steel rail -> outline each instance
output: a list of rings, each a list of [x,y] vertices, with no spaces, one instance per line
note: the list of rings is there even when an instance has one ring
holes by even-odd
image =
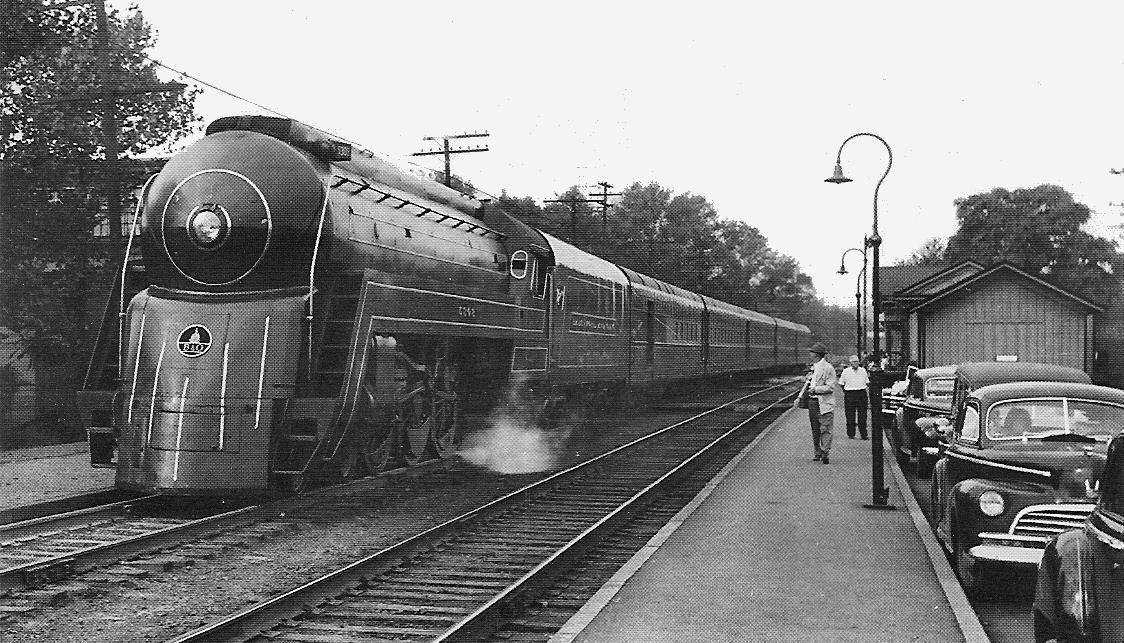
[[[34,535],[19,533],[28,528],[57,522],[59,530],[66,529],[73,519],[91,515],[105,511],[122,508],[135,503],[149,501],[159,497],[156,495],[146,495],[124,500],[53,514],[46,515],[15,522],[0,525],[0,538],[14,539]]]
[[[16,565],[0,570],[0,590],[18,587],[31,586],[65,575],[69,575],[151,549],[176,542],[202,533],[211,527],[213,523],[248,513],[261,507],[252,505],[133,536],[65,553],[49,558]]]
[[[497,594],[485,604],[440,635],[433,643],[450,643],[454,641],[482,640],[503,621],[503,612],[522,595],[533,594],[536,589],[551,581],[558,571],[568,566],[601,539],[610,534],[632,515],[640,511],[654,497],[689,473],[706,457],[727,443],[748,425],[781,403],[791,399],[793,394],[781,398],[755,413],[710,442],[669,471],[624,502],[562,547],[522,577]]]
[[[48,521],[71,513],[87,510],[95,511],[99,509],[118,502],[128,502],[143,499],[144,495],[127,492],[121,492],[111,487],[72,496],[0,510],[0,532],[21,525],[29,525],[36,521]]]
[[[220,620],[171,639],[168,643],[191,643],[245,639],[260,635],[279,624],[306,612],[314,605],[337,596],[349,588],[396,564],[404,557],[450,535],[474,520],[520,502],[549,488],[557,482],[594,467],[615,455],[661,436],[675,429],[762,394],[792,384],[785,382],[744,395],[675,423],[537,481],[438,525],[270,599],[266,600]]]

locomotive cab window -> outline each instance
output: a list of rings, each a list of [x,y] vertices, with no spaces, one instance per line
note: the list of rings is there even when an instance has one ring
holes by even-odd
[[[525,278],[527,274],[529,261],[528,254],[525,250],[517,250],[511,254],[509,270],[512,277],[516,279],[521,279]]]
[[[544,299],[547,287],[549,276],[547,268],[543,263],[540,258],[536,256],[531,258],[532,266],[532,282],[533,286],[532,293],[533,297],[537,299]]]

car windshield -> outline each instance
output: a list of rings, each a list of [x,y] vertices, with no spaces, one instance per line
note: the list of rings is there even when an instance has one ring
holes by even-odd
[[[1041,439],[1046,437],[1070,434],[1087,437],[1106,442],[1121,431],[1124,426],[1124,407],[1109,403],[1061,398],[1016,400],[994,404],[989,411],[986,426],[987,437],[994,440]]]
[[[953,392],[954,382],[954,378],[932,378],[926,381],[924,389],[926,398],[947,397],[951,397]]]

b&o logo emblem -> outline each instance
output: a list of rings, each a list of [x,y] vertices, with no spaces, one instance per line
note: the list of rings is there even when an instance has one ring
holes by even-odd
[[[177,343],[178,349],[183,356],[191,358],[198,357],[206,353],[211,346],[212,340],[210,331],[203,325],[195,324],[184,329],[179,336]]]

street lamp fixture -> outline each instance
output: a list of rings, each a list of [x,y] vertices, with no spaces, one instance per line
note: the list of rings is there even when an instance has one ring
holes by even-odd
[[[842,253],[840,269],[836,272],[841,275],[847,274],[845,263],[846,256],[852,252],[861,252],[863,257],[863,265],[857,276],[855,293],[856,305],[856,355],[863,357],[865,341],[864,327],[862,321],[865,310],[865,279],[867,271],[867,255],[864,242],[864,248],[851,248]]]
[[[872,234],[865,241],[865,246],[872,249],[872,263],[871,284],[873,312],[872,345],[873,361],[868,392],[871,407],[872,433],[872,503],[863,506],[874,509],[894,509],[888,502],[889,489],[884,485],[883,452],[883,432],[881,406],[882,369],[881,365],[880,326],[881,305],[879,283],[879,253],[882,240],[878,230],[878,193],[892,166],[892,151],[886,140],[875,134],[864,132],[854,134],[845,139],[839,148],[833,175],[824,182],[840,184],[852,181],[843,174],[841,156],[844,146],[853,139],[861,137],[869,137],[878,140],[886,148],[888,155],[888,166],[874,189]]]
[[[837,161],[834,171],[833,176],[825,180],[825,182],[840,184],[851,182],[852,180],[844,175],[842,170],[841,163]]]

